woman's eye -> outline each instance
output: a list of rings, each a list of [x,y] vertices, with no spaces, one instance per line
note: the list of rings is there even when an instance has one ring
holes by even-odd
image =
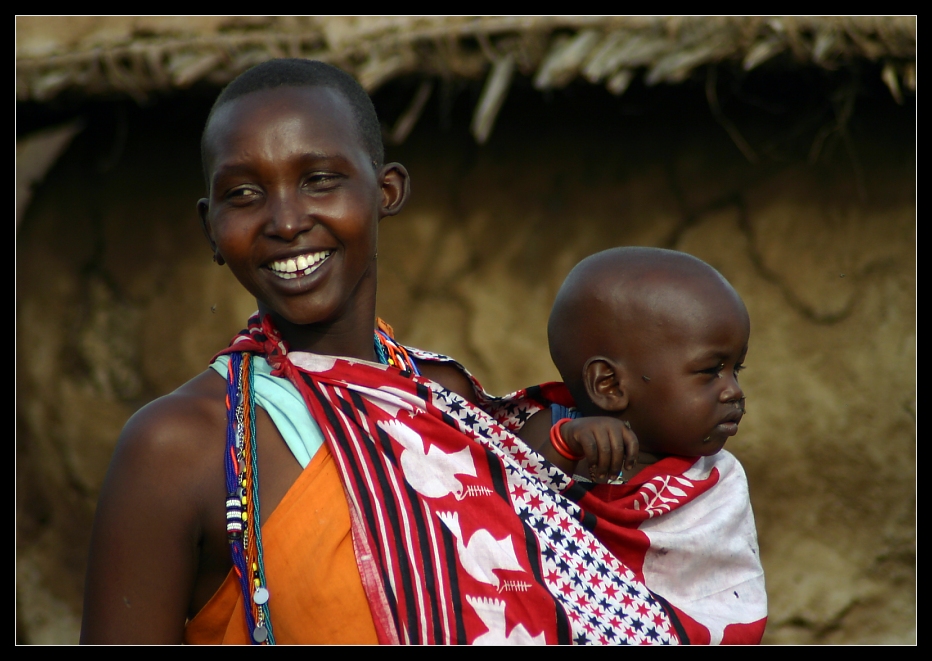
[[[736,364],[734,368],[734,373],[737,378],[738,373],[744,370],[745,366],[742,364]]]
[[[305,187],[316,189],[325,189],[333,186],[335,183],[338,177],[335,175],[327,173],[319,173],[308,177],[305,183]]]
[[[238,188],[232,190],[228,195],[229,198],[234,199],[241,199],[239,200],[248,199],[254,197],[259,193],[251,188]]]

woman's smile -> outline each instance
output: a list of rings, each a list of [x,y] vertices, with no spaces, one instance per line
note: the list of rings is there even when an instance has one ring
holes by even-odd
[[[308,276],[315,272],[322,264],[333,252],[332,250],[325,250],[299,255],[295,258],[272,261],[267,267],[274,275],[285,280],[301,278]]]

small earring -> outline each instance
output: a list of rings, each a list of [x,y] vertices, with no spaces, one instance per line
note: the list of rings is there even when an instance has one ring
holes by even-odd
[[[220,266],[223,266],[226,262],[217,250],[213,255],[213,261]]]

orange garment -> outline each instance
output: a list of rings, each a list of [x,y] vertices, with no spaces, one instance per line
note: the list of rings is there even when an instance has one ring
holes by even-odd
[[[280,644],[376,644],[378,640],[356,562],[351,533],[348,505],[335,463],[328,448],[323,445],[262,527],[265,566],[270,596],[271,619],[276,642]],[[184,641],[189,644],[249,644],[250,638],[246,629],[242,592],[232,569],[223,584],[199,613],[187,623]]]

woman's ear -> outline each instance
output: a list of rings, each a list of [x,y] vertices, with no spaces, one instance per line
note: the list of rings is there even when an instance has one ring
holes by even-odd
[[[583,367],[583,383],[590,401],[601,410],[609,412],[618,413],[625,411],[629,403],[626,381],[624,377],[624,371],[622,367],[608,358],[598,356],[589,359]]]
[[[198,214],[201,220],[202,229],[209,243],[214,256],[213,259],[217,264],[222,265],[225,263],[217,248],[215,241],[213,239],[208,220],[209,202],[207,198],[201,198],[197,203],[197,208]]]
[[[210,230],[207,216],[209,209],[209,202],[207,198],[200,198],[197,203],[197,211],[201,221],[202,229],[211,246],[212,250],[215,250],[215,243],[213,240]]]
[[[381,186],[382,198],[381,217],[392,216],[400,212],[404,206],[410,194],[410,177],[404,166],[398,163],[388,163],[381,168],[379,179]]]

